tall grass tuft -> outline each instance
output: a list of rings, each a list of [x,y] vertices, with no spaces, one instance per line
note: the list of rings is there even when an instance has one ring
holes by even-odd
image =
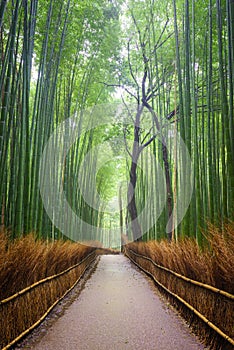
[[[50,309],[75,285],[86,269],[97,256],[96,248],[66,241],[60,241],[50,242],[38,240],[31,234],[19,239],[12,241],[8,240],[6,232],[1,231],[0,234],[0,341],[0,349],[13,341],[25,332],[28,333],[29,329],[37,324],[38,320],[43,319]],[[45,281],[30,289],[22,293],[15,298],[6,299],[28,287],[41,280]],[[44,280],[46,277],[57,275],[57,277],[48,280]],[[68,271],[60,275],[57,274],[66,270]],[[71,270],[69,268],[75,265]]]
[[[1,287],[0,292],[0,300],[4,299],[39,280],[52,275],[56,274],[65,270],[71,266],[76,264],[92,251],[92,247],[82,245],[78,243],[73,243],[69,241],[57,241],[48,243],[48,241],[36,240],[32,233],[20,239],[16,239],[11,243],[7,241],[6,233],[2,232],[0,235],[0,283]]]
[[[231,338],[234,338],[234,326],[233,322],[234,306],[233,300],[225,296],[178,278],[175,276],[154,266],[150,261],[137,256],[131,253],[131,249],[136,253],[149,257],[156,263],[182,275],[188,278],[214,287],[234,295],[234,223],[228,223],[221,229],[209,224],[208,234],[206,234],[206,244],[201,248],[194,239],[187,238],[176,242],[160,241],[138,242],[128,243],[125,247],[125,252],[143,268],[150,273],[163,285],[168,289],[183,299]],[[176,298],[170,296],[169,299],[181,312],[195,331],[205,342],[212,349],[232,349],[232,345],[214,331],[202,321],[197,318],[194,313],[185,308]],[[163,288],[158,288],[163,292]]]
[[[213,282],[216,287],[227,291],[234,294],[234,221],[224,225],[223,230],[219,229],[213,225],[209,225],[207,239],[210,245],[209,256],[211,261],[212,267],[212,272]]]

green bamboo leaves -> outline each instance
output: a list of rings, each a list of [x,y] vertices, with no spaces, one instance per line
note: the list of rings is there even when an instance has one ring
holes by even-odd
[[[228,218],[233,218],[233,163],[233,27],[233,1],[224,2],[211,0],[207,3],[191,0],[174,0],[173,4],[167,5],[158,4],[154,1],[147,1],[144,10],[140,1],[131,4],[137,23],[142,23],[139,30],[146,43],[144,48],[147,57],[152,79],[156,77],[157,93],[153,98],[152,107],[161,117],[161,121],[171,115],[170,111],[179,107],[171,120],[182,137],[191,157],[195,176],[194,183],[194,192],[188,211],[181,224],[173,233],[175,237],[184,236],[195,236],[198,242],[202,242],[201,229],[205,229],[207,220],[221,225]],[[190,181],[190,170],[184,162],[184,170],[178,174],[178,161],[172,151],[168,160],[171,177],[171,185],[173,189],[173,207],[179,210],[179,204],[177,195],[183,185]],[[163,19],[167,25],[167,31],[174,30],[173,36],[174,42],[169,38],[163,46],[153,50],[154,46],[159,35],[158,31],[162,26]],[[145,236],[160,238],[165,227],[165,215],[162,215],[154,229],[154,233],[150,232]],[[140,209],[145,190],[145,184],[140,172],[137,194],[138,208]],[[154,141],[154,153],[157,160],[163,161],[157,141]],[[152,166],[143,162],[145,173],[153,172],[157,176]],[[138,70],[142,60],[139,53],[138,62]],[[169,76],[164,72],[170,72],[173,66],[174,70]],[[157,199],[153,206],[157,207]],[[170,56],[172,50],[175,56]]]
[[[154,137],[148,145],[150,157],[142,153],[138,159],[141,170],[136,169],[135,206],[139,212],[146,205],[148,193],[159,188],[160,178],[156,164],[164,165],[167,176],[167,204],[158,220],[145,235],[146,239],[164,237],[166,224],[173,211],[174,219],[171,235],[176,238],[182,236],[195,236],[198,241],[202,241],[201,229],[206,229],[206,220],[223,224],[226,218],[232,219],[234,214],[234,120],[233,112],[234,48],[234,8],[233,1],[210,0],[206,2],[191,0],[174,0],[170,3],[159,3],[153,0],[141,1],[129,1],[128,7],[102,0],[79,2],[75,0],[59,1],[18,0],[14,1],[2,1],[0,7],[0,58],[1,62],[0,83],[1,92],[0,115],[0,224],[12,230],[12,237],[33,231],[40,237],[55,239],[63,235],[52,223],[44,209],[38,185],[40,161],[46,143],[53,132],[63,121],[75,115],[79,116],[80,130],[87,118],[82,111],[88,107],[104,102],[113,101],[116,97],[114,93],[116,85],[129,94],[124,96],[126,102],[138,101],[152,115],[147,117],[152,127],[148,136]],[[64,161],[64,168],[61,173],[51,174],[56,184],[63,179],[63,190],[73,210],[89,223],[99,225],[103,222],[108,226],[99,197],[94,193],[92,199],[97,207],[93,208],[86,203],[77,185],[82,161],[103,136],[102,130],[95,132],[90,129],[71,148]],[[169,137],[165,150],[155,135],[168,124],[182,137],[191,157],[192,169],[184,163],[184,170],[179,173],[180,159]],[[86,189],[94,182],[101,193],[109,190],[105,185],[107,168],[99,172],[97,160],[92,155],[89,166],[95,175],[98,170],[98,176],[82,174],[80,180]],[[194,191],[187,214],[179,226],[175,227],[181,208],[178,197],[190,183],[192,171],[195,176],[193,181]],[[144,213],[143,221],[150,223],[153,215],[160,206],[160,196],[152,196],[148,214]],[[144,124],[135,125],[141,137],[147,141],[147,131],[143,132]],[[121,191],[120,214],[126,214],[121,205],[127,194]],[[61,134],[54,141],[54,147],[61,147]],[[146,82],[142,96],[148,96],[149,100],[141,100],[142,82]],[[131,133],[134,129],[124,130]]]
[[[79,116],[80,128],[83,122],[82,109],[105,99],[110,95],[110,91],[104,90],[100,80],[109,78],[112,74],[110,62],[118,56],[119,47],[117,33],[110,38],[111,31],[118,28],[118,15],[119,9],[111,4],[97,1],[97,6],[92,6],[89,1],[78,2],[74,1],[57,1],[17,0],[13,2],[2,1],[0,8],[0,23],[1,27],[0,44],[1,67],[0,80],[1,91],[0,120],[0,224],[10,229],[13,237],[22,235],[32,231],[39,237],[50,238],[54,239],[63,235],[49,219],[44,209],[38,185],[39,179],[39,166],[43,150],[50,135],[62,121],[75,114]],[[86,205],[76,186],[76,181],[79,171],[79,167],[82,159],[92,146],[92,133],[87,133],[74,146],[64,163],[64,172],[52,175],[55,182],[59,182],[62,175],[64,191],[75,210],[88,221],[99,222],[99,213]],[[61,147],[61,134],[54,141],[54,147]],[[95,159],[91,159],[89,166],[95,170]],[[84,176],[83,181],[89,186],[88,178]]]

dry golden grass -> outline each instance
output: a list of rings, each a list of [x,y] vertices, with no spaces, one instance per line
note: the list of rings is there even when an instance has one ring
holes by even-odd
[[[97,254],[100,255],[117,255],[121,253],[119,252],[121,251],[110,248],[101,248],[97,249]]]
[[[59,273],[78,263],[92,252],[94,252],[94,256],[90,256],[84,263],[64,274],[54,279],[42,284],[22,295],[16,299],[5,304],[0,304],[0,348],[2,348],[37,321],[55,301],[59,299],[78,279],[86,268],[97,254],[96,248],[66,241],[49,242],[34,239],[33,233],[12,242],[8,240],[6,232],[0,232],[0,301],[12,295],[30,285],[45,278]],[[93,246],[100,246],[97,241]]]
[[[234,294],[234,223],[230,223],[225,226],[223,231],[211,225],[209,227],[209,232],[206,237],[209,245],[201,249],[195,240],[188,238],[170,243],[165,240],[159,241],[150,241],[146,243],[140,242],[139,243],[135,242],[128,244],[128,248],[147,256],[151,257],[155,262],[187,277],[205,283]]]
[[[155,241],[151,241],[146,243],[140,242],[136,242],[127,244],[125,249],[129,252],[129,248],[137,253],[149,257],[158,264],[189,278],[212,286],[230,293],[234,295],[234,223],[229,223],[221,230],[209,224],[209,232],[206,237],[208,243],[201,249],[194,239],[186,239],[170,243],[165,240],[159,242]],[[132,254],[131,257],[146,270],[153,274],[156,279],[172,292],[178,295],[186,301],[229,336],[234,338],[234,329],[233,320],[234,308],[233,301],[222,296],[209,291],[203,288],[193,285],[157,268],[150,262],[142,258],[138,258]],[[193,328],[212,349],[231,349],[232,346],[214,333],[210,328],[196,318],[193,313],[187,310],[174,298],[169,297],[170,301],[177,306],[180,311],[193,327]]]
[[[224,226],[223,232],[215,227],[216,226],[210,225],[209,228],[209,233],[207,237],[210,245],[209,257],[210,257],[212,268],[212,276],[214,281],[214,285],[218,288],[223,289],[233,294],[234,294],[234,223],[229,223]]]
[[[32,234],[26,236],[9,244],[5,233],[0,233],[0,283],[1,287],[0,292],[0,300],[1,300],[38,281],[44,278],[58,273],[77,263],[89,253],[94,250],[94,248],[77,243],[73,243],[68,241],[57,241],[49,243],[41,240],[36,241]]]

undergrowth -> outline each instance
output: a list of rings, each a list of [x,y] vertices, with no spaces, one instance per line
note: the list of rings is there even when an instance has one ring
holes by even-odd
[[[234,295],[234,223],[228,223],[221,229],[209,224],[209,230],[206,236],[206,245],[199,247],[195,239],[188,238],[179,240],[175,242],[162,241],[134,242],[126,244],[125,251],[141,266],[152,274],[161,283],[172,292],[176,294],[186,301],[231,338],[234,338],[234,328],[233,319],[234,309],[233,300],[177,278],[167,272],[156,268],[148,261],[131,254],[131,250],[141,255],[149,257],[158,264],[189,278],[212,286]],[[193,312],[189,311],[175,298],[167,293],[166,294],[169,299],[180,311],[195,331],[211,349],[232,349],[232,345],[227,342],[223,337],[219,336],[209,327],[195,316]],[[162,292],[165,293],[164,289],[159,287]]]
[[[68,291],[76,285],[85,271],[95,260],[97,256],[97,251],[95,247],[101,246],[95,241],[91,246],[61,240],[53,242],[49,242],[41,240],[36,240],[32,233],[22,238],[12,241],[8,239],[6,232],[1,232],[0,235],[0,344],[0,348],[7,346],[11,347],[44,319],[50,311]],[[29,290],[25,290],[26,287],[34,284],[34,287]],[[15,297],[7,299],[20,291],[22,291]],[[57,275],[54,278],[43,280],[47,277]],[[33,283],[44,280],[36,285]],[[58,274],[66,270],[66,273]]]
[[[46,277],[59,273],[76,264],[91,252],[94,248],[77,243],[61,240],[53,242],[49,242],[41,240],[36,240],[32,233],[24,237],[11,242],[7,237],[6,232],[0,232],[0,300],[8,297],[30,285]]]

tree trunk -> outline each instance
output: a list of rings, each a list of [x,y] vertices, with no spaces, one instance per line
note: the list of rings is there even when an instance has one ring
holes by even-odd
[[[172,199],[172,194],[171,179],[169,166],[168,157],[168,151],[165,143],[163,139],[162,146],[163,159],[165,174],[166,182],[167,200],[167,204],[168,218],[170,221],[170,230],[168,233],[168,240],[170,241],[172,240],[173,222],[173,218],[171,221],[170,219],[172,215],[173,210]]]
[[[130,215],[132,228],[133,236],[134,241],[140,241],[142,236],[142,233],[140,224],[138,220],[138,216],[135,197],[135,192],[137,176],[136,172],[137,170],[137,163],[133,160],[132,160],[130,172],[130,181],[128,187],[128,210]]]
[[[142,232],[140,224],[138,220],[138,216],[137,209],[136,205],[135,192],[137,177],[137,164],[140,153],[142,149],[141,149],[139,144],[140,122],[140,117],[142,113],[144,106],[140,105],[136,114],[134,125],[134,140],[131,159],[130,176],[130,181],[128,187],[128,191],[127,195],[128,201],[128,209],[131,220],[132,231],[134,240],[141,241],[142,239]]]
[[[122,185],[120,185],[119,192],[119,204],[120,220],[120,226],[121,236],[123,233],[123,212],[122,197]]]

